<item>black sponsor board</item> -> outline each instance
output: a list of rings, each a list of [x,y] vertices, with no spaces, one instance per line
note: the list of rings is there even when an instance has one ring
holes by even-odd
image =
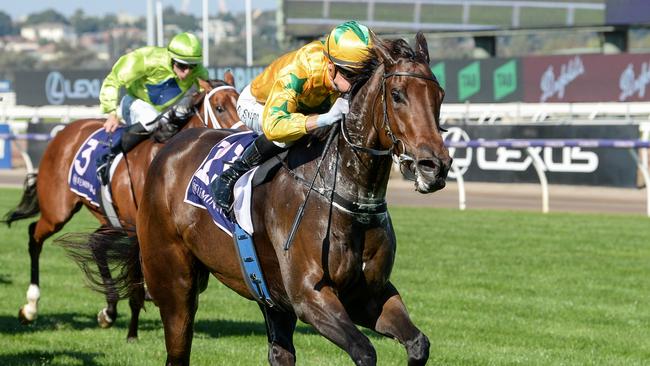
[[[60,70],[38,71],[16,71],[14,80],[20,80],[15,84],[16,98],[16,104],[30,106],[69,105],[84,105],[93,106],[99,104],[99,95],[103,81],[111,70]],[[222,79],[225,71],[230,70],[235,78],[236,87],[240,91],[247,85],[260,73],[264,70],[264,66],[229,66],[229,67],[208,68],[210,77]]]
[[[632,187],[636,186],[637,167],[628,149],[601,148],[557,147],[532,148],[532,156],[528,154],[526,149],[500,148],[475,148],[469,149],[461,148],[449,149],[453,154],[454,162],[461,172],[465,181],[512,183],[539,183],[539,178],[534,166],[535,159],[540,163],[550,184]],[[492,126],[456,126],[449,129],[446,139],[458,141],[483,139],[487,140],[508,139],[639,139],[638,125],[589,125],[567,126],[547,125],[514,125]],[[454,178],[456,174],[450,173],[450,177]]]
[[[30,139],[27,146],[27,153],[31,160],[35,169],[39,166],[41,159],[49,141],[34,140]],[[67,125],[60,123],[38,123],[32,123],[28,124],[27,133],[30,134],[49,134],[54,136]]]
[[[101,85],[109,70],[80,70],[76,71],[66,70],[53,70],[49,71],[19,71],[15,73],[16,104],[20,105],[35,106],[58,105],[98,105]]]

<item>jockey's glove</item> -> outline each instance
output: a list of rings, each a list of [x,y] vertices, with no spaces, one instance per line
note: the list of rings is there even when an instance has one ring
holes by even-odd
[[[348,99],[338,98],[327,113],[321,114],[318,117],[316,123],[318,127],[322,127],[329,126],[341,120],[342,120],[344,114],[347,114],[349,111],[349,104]]]

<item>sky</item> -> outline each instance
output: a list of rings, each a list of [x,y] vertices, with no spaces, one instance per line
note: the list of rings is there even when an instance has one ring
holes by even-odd
[[[116,14],[125,12],[137,16],[145,16],[147,9],[147,0],[58,0],[54,1],[34,0],[7,0],[4,5],[0,10],[9,14],[14,20],[32,13],[54,8],[57,11],[67,16],[71,15],[78,9],[82,9],[87,15],[100,16],[108,13],[112,13]],[[163,7],[172,6],[180,11],[183,2],[189,2],[189,12],[197,16],[201,16],[202,0],[162,0]],[[253,9],[273,9],[277,8],[278,0],[252,0],[252,5]],[[228,7],[230,11],[235,12],[243,11],[244,7],[244,0],[220,0]],[[217,13],[219,5],[219,0],[208,0],[209,14]]]

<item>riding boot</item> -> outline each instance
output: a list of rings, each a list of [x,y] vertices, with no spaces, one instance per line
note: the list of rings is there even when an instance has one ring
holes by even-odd
[[[111,164],[114,159],[120,152],[125,154],[131,150],[141,142],[147,139],[151,133],[144,128],[139,122],[126,128],[122,135],[120,143],[112,146],[108,153],[100,157],[97,162],[97,175],[102,185],[107,185],[110,179],[109,174]]]
[[[211,185],[212,193],[216,204],[224,210],[229,210],[232,200],[232,191],[236,182],[242,175],[256,166],[261,164],[267,160],[285,150],[285,148],[280,147],[267,139],[265,135],[260,135],[255,141],[246,148],[240,157],[237,158],[228,169],[221,174]]]

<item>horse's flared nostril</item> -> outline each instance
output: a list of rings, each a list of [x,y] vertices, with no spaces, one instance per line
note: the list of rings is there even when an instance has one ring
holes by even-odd
[[[438,167],[436,163],[432,160],[423,159],[417,161],[417,166],[420,171],[426,174],[433,174]]]

